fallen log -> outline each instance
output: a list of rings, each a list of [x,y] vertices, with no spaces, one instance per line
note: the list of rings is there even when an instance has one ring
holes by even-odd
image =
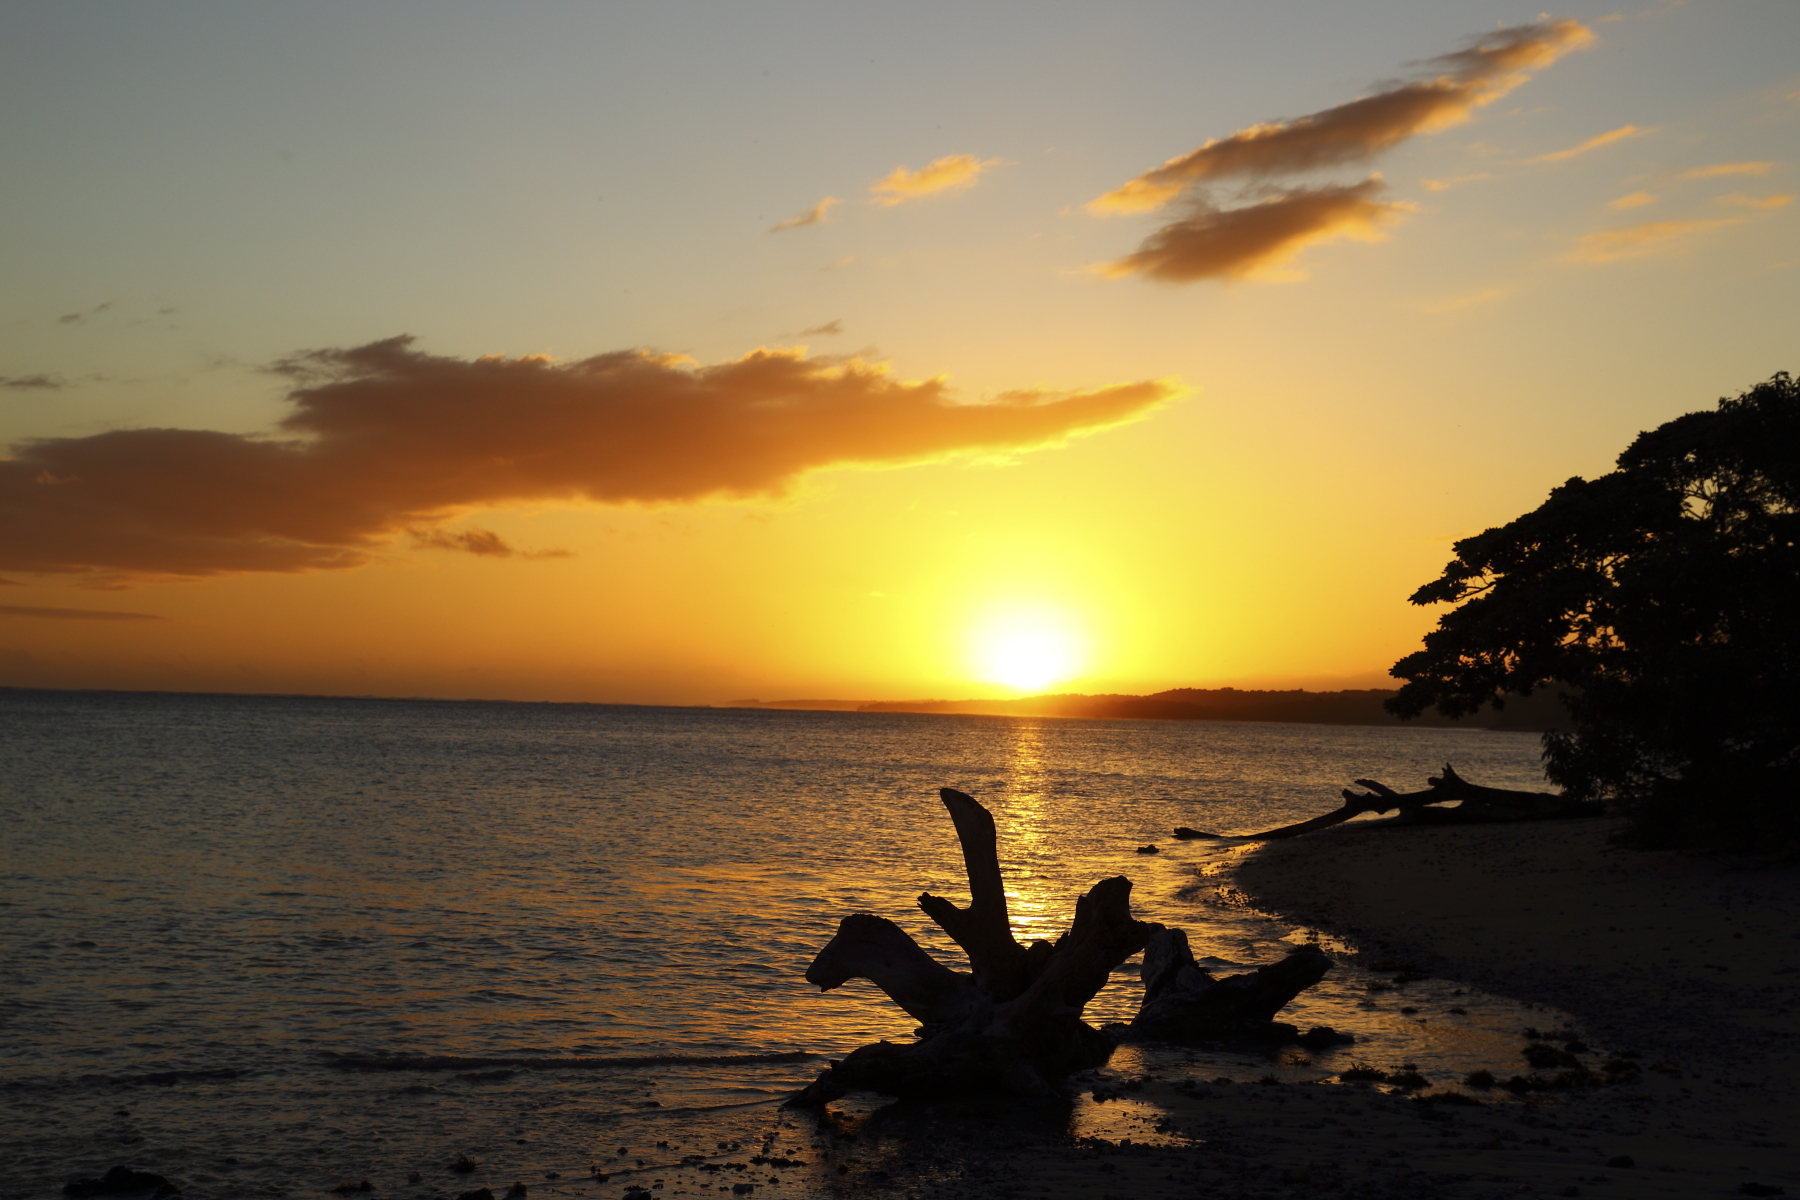
[[[1358,779],[1353,782],[1369,791],[1363,794],[1343,789],[1344,805],[1315,818],[1258,833],[1239,835],[1243,840],[1281,840],[1340,824],[1364,813],[1398,812],[1387,824],[1398,825],[1435,824],[1467,824],[1598,816],[1604,811],[1599,804],[1571,799],[1559,794],[1487,787],[1466,782],[1446,763],[1440,776],[1428,777],[1428,789],[1413,793],[1399,794],[1376,780]],[[1174,833],[1179,838],[1214,838],[1222,836],[1179,826]],[[1429,807],[1449,802],[1458,802],[1455,808]]]
[[[855,1089],[906,1097],[928,1097],[994,1091],[1047,1098],[1058,1094],[1058,1082],[1071,1073],[1105,1064],[1118,1040],[1081,1020],[1086,1003],[1106,984],[1113,969],[1144,947],[1153,927],[1130,916],[1131,880],[1122,876],[1102,880],[1077,900],[1071,928],[1053,944],[1041,940],[1022,947],[1012,935],[997,854],[997,835],[992,815],[972,797],[947,787],[939,791],[961,842],[971,899],[966,909],[926,892],[918,904],[968,955],[971,974],[955,973],[936,961],[893,922],[866,913],[848,916],[805,973],[808,981],[827,991],[855,977],[867,978],[920,1023],[914,1044],[881,1042],[857,1049],[787,1101],[789,1107],[816,1107]]]
[[[1145,949],[1140,972],[1146,991],[1138,1014],[1129,1027],[1130,1035],[1177,1041],[1224,1039],[1295,1040],[1317,1047],[1354,1040],[1327,1027],[1317,1027],[1301,1036],[1293,1026],[1273,1021],[1276,1014],[1304,990],[1318,983],[1334,964],[1317,946],[1298,946],[1283,959],[1248,973],[1216,979],[1195,961],[1183,930],[1155,925]]]

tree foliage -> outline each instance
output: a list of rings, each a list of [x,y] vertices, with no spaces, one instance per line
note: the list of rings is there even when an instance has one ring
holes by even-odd
[[[1406,682],[1387,707],[1405,717],[1434,707],[1454,717],[1548,686],[1562,693],[1569,727],[1545,736],[1546,772],[1572,796],[1607,800],[1633,815],[1641,841],[1753,845],[1800,840],[1800,470],[1800,384],[1782,373],[1709,411],[1691,413],[1638,436],[1603,478],[1568,480],[1535,511],[1455,545],[1456,559],[1411,598],[1416,605],[1453,604],[1419,650],[1398,661],[1392,673]]]

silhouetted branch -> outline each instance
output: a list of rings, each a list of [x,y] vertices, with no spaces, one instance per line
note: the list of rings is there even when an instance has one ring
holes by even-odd
[[[1447,763],[1439,776],[1430,777],[1425,790],[1404,795],[1375,780],[1358,779],[1353,782],[1368,790],[1366,795],[1343,789],[1344,805],[1316,818],[1241,837],[1247,840],[1281,840],[1340,824],[1364,813],[1398,812],[1391,824],[1466,824],[1577,817],[1601,815],[1602,807],[1591,802],[1572,800],[1560,794],[1485,787],[1465,781]],[[1184,838],[1221,836],[1180,827],[1175,835]],[[1458,807],[1446,809],[1429,806],[1458,801]]]

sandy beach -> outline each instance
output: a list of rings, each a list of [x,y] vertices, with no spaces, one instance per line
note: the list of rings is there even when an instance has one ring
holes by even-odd
[[[1793,1002],[1800,975],[1800,870],[1741,869],[1695,856],[1619,850],[1608,843],[1615,821],[1597,820],[1464,828],[1380,828],[1364,823],[1247,851],[1222,889],[1356,947],[1366,961],[1395,960],[1417,973],[1466,982],[1517,1000],[1561,1009],[1574,1028],[1539,1033],[1592,1044],[1574,1057],[1598,1071],[1602,1057],[1638,1068],[1605,1085],[1515,1096],[1438,1080],[1427,1093],[1457,1090],[1481,1104],[1429,1104],[1374,1084],[1259,1085],[1210,1082],[1167,1073],[1117,1101],[1142,1113],[1143,1136],[1071,1145],[994,1131],[986,1150],[940,1143],[955,1161],[929,1165],[918,1131],[867,1129],[855,1144],[821,1136],[819,1188],[841,1194],[1037,1195],[1115,1200],[1167,1197],[1671,1197],[1800,1194],[1800,1017]],[[1496,1077],[1538,1074],[1522,1057],[1492,1065]],[[1450,1019],[1424,1010],[1419,1020]]]

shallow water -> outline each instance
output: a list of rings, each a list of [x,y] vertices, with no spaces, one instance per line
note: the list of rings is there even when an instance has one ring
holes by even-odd
[[[1221,723],[1129,722],[566,705],[0,691],[1,816],[9,835],[0,912],[0,1117],[9,1133],[0,1197],[56,1194],[64,1180],[121,1162],[179,1177],[193,1196],[303,1193],[366,1176],[384,1192],[431,1195],[475,1185],[444,1170],[460,1154],[484,1161],[476,1182],[579,1188],[591,1162],[612,1161],[614,1181],[726,1146],[800,1148],[803,1134],[773,1104],[832,1057],[875,1038],[908,1039],[913,1024],[866,982],[821,995],[800,978],[843,914],[864,910],[893,918],[954,967],[961,955],[914,906],[919,891],[966,897],[956,841],[935,794],[945,784],[973,793],[996,814],[1015,930],[1023,940],[1060,933],[1078,895],[1103,875],[1131,875],[1138,916],[1182,927],[1214,967],[1259,966],[1309,936],[1223,898],[1214,886],[1231,846],[1168,839],[1175,824],[1240,833],[1324,812],[1359,775],[1411,789],[1443,761],[1492,786],[1542,787],[1535,735],[1454,730]],[[1243,1079],[1325,1077],[1350,1059],[1411,1063],[1446,1080],[1515,1053],[1519,1006],[1438,980],[1370,993],[1368,974],[1346,963],[1283,1016],[1355,1032],[1356,1047],[1318,1055],[1124,1047],[1105,1077],[1170,1069]],[[1116,1133],[1145,1114],[1083,1100],[1061,1119],[1076,1133]],[[501,1061],[436,1071],[348,1069],[345,1057],[460,1056]],[[1094,1022],[1130,1019],[1139,991],[1133,962],[1088,1010]],[[625,1061],[553,1066],[549,1058]]]

